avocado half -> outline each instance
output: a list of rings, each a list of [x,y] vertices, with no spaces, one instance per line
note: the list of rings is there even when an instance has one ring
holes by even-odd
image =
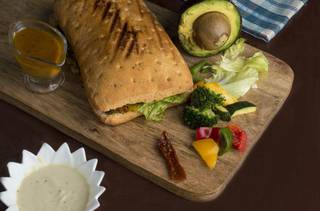
[[[228,48],[235,42],[239,35],[241,30],[241,17],[239,12],[234,4],[226,0],[206,0],[197,4],[196,4],[189,8],[182,14],[179,26],[178,33],[181,44],[188,53],[194,56],[201,57],[206,57],[214,55]]]

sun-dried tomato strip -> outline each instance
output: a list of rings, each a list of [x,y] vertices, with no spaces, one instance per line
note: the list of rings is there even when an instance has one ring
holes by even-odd
[[[182,181],[186,179],[186,174],[183,168],[180,164],[178,158],[174,149],[170,141],[166,132],[163,132],[159,141],[158,144],[159,149],[164,158],[165,158],[169,172],[169,175],[170,179],[175,181],[178,182]]]

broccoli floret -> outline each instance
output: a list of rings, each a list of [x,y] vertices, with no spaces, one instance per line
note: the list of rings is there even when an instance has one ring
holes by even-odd
[[[196,108],[192,106],[186,106],[184,110],[183,117],[185,124],[191,128],[194,129],[201,127],[210,127],[217,123],[218,119],[214,112],[211,109],[207,108],[203,109],[203,110]]]
[[[212,108],[216,105],[222,105],[225,100],[225,99],[221,94],[217,94],[211,90],[207,88],[203,87],[199,87],[193,91],[190,97],[190,105],[200,109],[211,108]]]

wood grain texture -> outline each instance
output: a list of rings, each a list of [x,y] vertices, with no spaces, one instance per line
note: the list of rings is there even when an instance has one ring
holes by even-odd
[[[191,200],[202,201],[212,200],[220,194],[241,165],[252,148],[281,107],[290,92],[294,76],[290,67],[282,61],[266,53],[270,64],[270,72],[267,77],[260,81],[258,89],[252,89],[244,98],[258,105],[257,113],[239,117],[232,120],[247,130],[249,140],[247,149],[244,153],[232,152],[220,157],[215,169],[210,171],[191,147],[191,143],[194,139],[194,131],[187,128],[181,123],[181,107],[171,109],[167,112],[165,120],[160,123],[148,122],[142,118],[138,118],[121,126],[113,127],[106,126],[99,122],[91,110],[84,93],[79,76],[71,72],[69,67],[65,65],[66,77],[66,83],[58,91],[45,95],[40,95],[29,92],[24,88],[19,68],[10,54],[7,41],[7,30],[10,23],[23,18],[32,18],[48,20],[52,12],[51,8],[52,0],[13,0],[3,2],[0,14],[0,94],[1,98],[31,114],[83,143],[112,158],[128,168],[172,192],[178,195]],[[156,147],[156,142],[163,130],[167,131],[177,152],[180,161],[186,170],[187,180],[181,183],[175,183],[169,180],[165,164]],[[155,5],[149,4],[150,8],[155,12],[161,22],[171,35],[175,30],[176,15]],[[245,55],[250,55],[258,49],[247,46]],[[198,60],[184,54],[186,60],[190,65]],[[214,57],[210,60],[215,60],[219,57]]]

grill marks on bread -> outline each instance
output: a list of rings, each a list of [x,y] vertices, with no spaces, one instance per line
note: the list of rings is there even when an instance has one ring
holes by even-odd
[[[124,47],[126,44],[129,33],[128,32],[128,22],[125,22],[125,23],[121,29],[121,32],[117,43],[116,48],[123,49],[124,49]]]
[[[121,10],[114,1],[108,0],[95,0],[93,7],[93,14],[95,15],[99,14],[101,17],[101,24],[105,24],[107,25],[105,33],[106,36],[101,36],[106,40],[106,44],[108,47],[113,49],[110,52],[109,58],[109,62],[113,62],[117,56],[122,56],[128,58],[134,53],[139,55],[140,51],[138,40],[138,30],[136,30],[132,27],[127,19],[121,19]],[[143,16],[143,12],[141,12],[141,6],[139,0],[136,0],[141,14]]]
[[[86,51],[91,42],[101,42],[101,45],[95,49],[83,54],[80,59],[80,60],[85,62],[89,57],[89,54],[95,54],[102,61],[99,63],[113,63],[119,58],[128,59],[131,57],[141,56],[143,54],[152,54],[159,49],[167,56],[171,54],[169,49],[169,43],[163,37],[163,32],[161,27],[150,12],[148,13],[147,9],[143,7],[141,0],[130,0],[131,3],[125,6],[120,6],[121,0],[113,1],[115,0],[78,0],[78,3],[82,2],[83,8],[81,9],[84,16],[97,20],[97,21],[91,20],[92,24],[88,23],[78,30],[85,38],[80,44],[82,50]],[[90,29],[96,28],[97,27],[101,27],[100,32],[96,33]],[[150,24],[147,28],[143,23],[148,21]],[[136,12],[134,16],[130,15],[131,12]],[[80,27],[78,21],[73,21],[78,23],[77,25]],[[172,59],[176,56],[172,55]],[[143,35],[140,33],[146,33]]]
[[[110,29],[109,33],[111,32],[112,34],[115,30],[115,26],[116,28],[117,24],[121,22],[119,15],[120,15],[120,11],[117,7],[116,11],[112,17],[112,20]]]
[[[121,30],[121,33],[118,40],[115,51],[118,51],[114,54],[119,56],[123,56],[126,58],[130,57],[130,56],[135,48],[137,50],[136,53],[139,54],[139,47],[137,38],[137,34],[138,32],[132,29],[133,28],[129,26],[128,22],[125,22],[125,23]]]
[[[79,13],[80,11],[86,16],[91,16],[100,21],[94,23],[94,25],[88,25],[84,26],[91,30],[84,29],[78,30],[80,26],[78,21],[73,21],[77,23],[77,30],[86,37],[91,37],[91,40],[96,40],[103,39],[104,44],[100,47],[98,52],[103,52],[107,51],[107,58],[105,61],[112,63],[117,56],[124,58],[128,58],[133,55],[139,55],[145,52],[151,54],[153,53],[153,48],[160,48],[166,55],[169,53],[167,48],[168,44],[162,39],[162,32],[157,23],[152,16],[143,6],[141,0],[130,0],[127,6],[120,6],[118,0],[77,0],[76,4],[82,2],[82,9],[75,12]],[[96,27],[101,27],[104,29],[98,34],[92,34],[92,29]],[[142,31],[148,31],[149,36],[139,39],[140,35]],[[144,22],[147,21],[151,22],[150,28],[146,29],[144,25],[138,22]],[[137,10],[138,14],[134,18],[126,13],[131,13],[132,10]],[[83,42],[81,46],[86,46],[88,45]],[[106,56],[101,56],[101,58],[105,58]],[[69,1],[75,2],[74,0]]]
[[[185,62],[165,32],[148,9],[142,0],[55,0],[54,7],[61,29],[65,32],[72,47],[79,65],[86,92],[90,103],[99,116],[104,112],[118,108],[125,105],[158,100],[188,91],[192,88],[192,77]],[[109,124],[118,124],[137,117],[136,113],[128,111],[124,116],[117,116],[107,120],[103,117],[103,121]]]
[[[131,57],[130,56],[131,54],[134,49],[137,42],[136,39],[136,33],[131,33],[129,34],[133,36],[130,36],[131,39],[127,42],[128,46],[127,50],[126,51],[125,58]]]
[[[116,31],[115,41],[113,42],[115,42],[113,54],[111,60],[112,63],[113,61],[118,54],[121,49],[120,47],[121,43],[125,36],[127,32],[128,23],[126,22],[123,24],[119,22],[119,26],[115,29]]]
[[[102,14],[101,18],[102,22],[107,16],[107,14],[108,14],[111,7],[112,2],[111,4],[111,2],[107,2],[106,6],[104,6],[103,14]]]

